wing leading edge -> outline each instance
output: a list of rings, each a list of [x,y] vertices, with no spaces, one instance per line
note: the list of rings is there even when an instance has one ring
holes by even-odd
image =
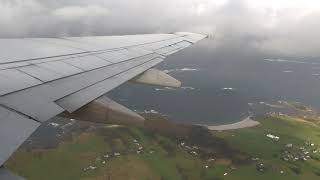
[[[134,78],[163,61],[164,58],[193,44],[206,37],[205,35],[189,33],[177,33],[173,34],[161,34],[118,36],[86,37],[62,38],[44,38],[16,39],[0,39],[0,140],[1,144],[0,149],[0,167],[11,155],[37,128],[43,122],[64,112],[72,113],[89,103],[100,97],[111,90]],[[149,75],[155,74],[163,76],[160,72],[152,73],[148,72]],[[147,77],[153,81],[158,78],[153,78]]]

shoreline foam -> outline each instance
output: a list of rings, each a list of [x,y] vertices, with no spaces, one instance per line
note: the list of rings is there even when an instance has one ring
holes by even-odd
[[[247,117],[241,121],[240,121],[236,123],[229,124],[223,125],[212,126],[208,126],[206,127],[210,130],[222,131],[225,130],[229,130],[245,128],[252,127],[256,126],[260,124],[260,122],[252,120],[250,116]]]

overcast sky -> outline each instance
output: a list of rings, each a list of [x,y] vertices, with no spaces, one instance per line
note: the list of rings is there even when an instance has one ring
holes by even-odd
[[[267,52],[279,53],[286,55],[313,56],[319,56],[320,6],[320,0],[0,0],[0,37],[4,38],[19,37],[44,37],[67,36],[106,35],[166,32],[187,31],[214,34],[219,45],[224,46],[239,44]]]

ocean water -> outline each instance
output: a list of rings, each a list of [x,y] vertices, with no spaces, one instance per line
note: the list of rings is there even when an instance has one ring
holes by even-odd
[[[238,47],[216,48],[214,40],[204,40],[198,44],[177,53],[169,57],[162,63],[157,68],[164,70],[174,77],[182,81],[182,88],[176,89],[127,83],[110,92],[108,96],[120,103],[130,108],[139,112],[146,111],[158,112],[167,116],[174,121],[183,123],[217,125],[237,122],[248,113],[249,107],[248,103],[263,102],[278,100],[295,100],[315,107],[320,109],[320,58],[318,63],[316,58],[312,57],[285,57],[278,55],[257,52],[252,49]]]

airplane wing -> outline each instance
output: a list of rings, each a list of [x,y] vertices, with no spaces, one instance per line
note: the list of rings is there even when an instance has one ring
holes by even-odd
[[[0,140],[1,144],[0,149],[0,167],[9,158],[12,154],[42,123],[64,112],[71,113],[75,112],[118,86],[134,78],[138,81],[150,81],[150,75],[155,74],[160,77],[161,73],[152,71],[148,72],[149,77],[138,77],[142,74],[162,61],[165,57],[189,46],[206,37],[205,35],[189,33],[184,33],[117,36],[83,37],[57,38],[36,38],[14,39],[0,39]],[[9,177],[8,172],[2,168],[0,168],[0,177],[4,176]],[[157,84],[152,76],[153,84]],[[171,77],[165,77],[163,81]]]

